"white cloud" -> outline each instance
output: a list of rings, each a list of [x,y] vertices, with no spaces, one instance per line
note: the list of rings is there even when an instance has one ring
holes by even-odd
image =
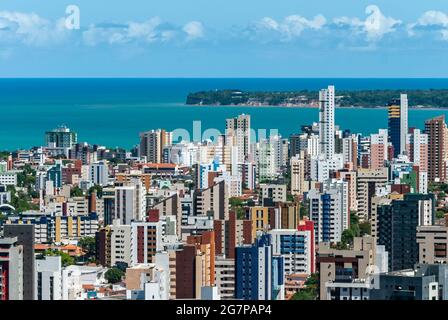
[[[430,26],[439,25],[444,27],[448,27],[448,15],[442,12],[431,10],[433,11],[428,11],[426,12],[419,18],[417,23],[422,26]]]
[[[379,47],[386,35],[401,31],[405,35],[406,29],[409,37],[416,35],[436,32],[439,38],[448,41],[448,14],[440,11],[431,10],[423,13],[418,20],[412,23],[404,24],[399,20],[383,14],[377,5],[368,5],[365,10],[366,17],[339,17],[329,20],[321,14],[307,18],[296,13],[277,20],[268,16],[253,22],[246,26],[225,27],[221,30],[205,29],[201,21],[190,21],[182,25],[177,25],[165,22],[160,17],[154,17],[142,22],[133,21],[122,23],[96,23],[84,27],[79,31],[65,29],[65,17],[55,20],[48,20],[35,13],[0,11],[0,46],[4,48],[12,47],[19,44],[30,46],[45,46],[68,43],[69,38],[76,45],[96,46],[101,45],[114,45],[141,44],[141,48],[149,44],[180,44],[206,38],[209,44],[224,44],[228,42],[242,43],[251,40],[260,44],[273,42],[292,43],[297,40],[303,45],[315,48],[349,48],[359,50],[374,50]]]
[[[45,19],[34,13],[27,13],[4,11],[0,11],[0,41],[9,42],[21,42],[27,45],[40,46],[46,45],[59,42],[65,39],[67,35],[67,31],[63,25],[64,20],[60,19],[54,22]]]
[[[94,46],[100,44],[126,44],[134,41],[138,42],[149,43],[154,42],[160,39],[160,33],[158,29],[162,22],[159,17],[154,17],[142,23],[136,22],[129,22],[125,24],[99,24],[97,25],[93,24],[88,27],[89,28],[82,33],[84,43],[90,46]]]
[[[133,22],[129,22],[126,32],[126,37],[130,39],[142,39],[143,41],[152,42],[157,41],[159,34],[157,28],[161,25],[162,21],[159,17],[154,17],[143,23]]]
[[[377,41],[383,38],[385,34],[387,34],[396,31],[396,27],[400,25],[403,22],[401,20],[397,20],[391,17],[388,17],[383,14],[378,6],[374,5],[370,5],[366,7],[365,12],[368,16],[364,21],[356,17],[354,18],[344,17],[336,18],[332,21],[338,26],[343,27],[347,27],[351,29],[358,34],[365,34],[368,41]]]
[[[86,45],[93,46],[101,44],[107,44],[111,45],[116,44],[138,43],[145,44],[170,42],[184,38],[188,41],[203,37],[204,32],[202,24],[196,21],[189,22],[181,28],[165,23],[158,17],[154,17],[144,22],[130,22],[123,24],[92,24],[83,33],[83,40]]]
[[[184,25],[183,30],[187,35],[187,41],[198,39],[203,37],[204,35],[204,28],[201,22],[196,21],[192,21]]]
[[[425,30],[429,31],[432,30],[440,32],[440,35],[443,40],[448,40],[448,15],[440,11],[431,10],[426,12],[416,21],[418,22],[408,24],[407,28],[410,36],[414,36],[418,30]]]
[[[271,34],[274,38],[278,38],[282,41],[290,41],[300,36],[306,29],[319,30],[326,24],[326,18],[322,15],[317,15],[312,19],[308,19],[299,15],[291,15],[284,18],[283,21],[278,22],[270,17],[266,17],[256,22],[249,27],[250,33],[254,34],[252,38]]]

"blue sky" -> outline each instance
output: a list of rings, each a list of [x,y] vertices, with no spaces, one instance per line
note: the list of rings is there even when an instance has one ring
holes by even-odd
[[[129,0],[125,1],[87,0],[1,0],[0,5],[0,76],[6,77],[31,76],[35,77],[68,76],[207,77],[448,77],[448,0],[407,1],[401,0],[366,1],[362,0],[188,0]],[[80,30],[69,30],[65,27],[66,9],[67,5],[76,5],[80,11]]]

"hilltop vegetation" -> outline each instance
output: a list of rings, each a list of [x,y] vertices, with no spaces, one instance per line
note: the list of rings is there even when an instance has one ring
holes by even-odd
[[[186,105],[266,105],[277,106],[288,105],[299,106],[316,105],[318,102],[318,91],[312,91],[306,90],[294,91],[249,92],[238,90],[227,90],[204,91],[191,93],[187,96]],[[337,90],[336,102],[337,106],[344,107],[377,107],[386,106],[390,100],[399,98],[401,93],[407,93],[410,106],[442,108],[448,108],[448,89],[431,89],[427,90],[361,90],[355,91]]]

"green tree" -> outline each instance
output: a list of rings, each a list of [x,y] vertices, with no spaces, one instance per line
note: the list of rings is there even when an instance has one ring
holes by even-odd
[[[30,197],[31,198],[39,198],[39,193],[31,187],[29,187],[28,186],[27,193]]]
[[[231,210],[235,211],[237,216],[237,219],[245,219],[245,215],[244,202],[242,199],[236,197],[232,197],[230,198],[229,199],[229,204],[231,208]]]
[[[64,267],[75,264],[75,258],[64,252],[58,250],[54,250],[48,249],[44,252],[44,256],[61,256],[61,262]]]
[[[102,187],[99,185],[95,185],[93,186],[89,189],[88,194],[91,195],[94,191],[95,193],[96,191],[97,197],[101,198],[102,196]]]
[[[243,205],[243,200],[239,198],[235,197],[231,197],[230,199],[229,197],[229,205],[233,208],[238,207],[242,207]]]
[[[364,222],[359,224],[360,236],[369,235],[371,234],[371,225],[368,221]]]
[[[242,220],[246,218],[246,211],[245,209],[241,207],[237,207],[235,210],[237,215],[237,219]]]
[[[112,158],[107,160],[111,163],[109,164],[116,165],[120,163],[124,163],[123,162],[121,159],[117,158]]]
[[[17,192],[13,191],[15,192],[11,192],[11,198],[10,205],[11,205],[15,208],[15,212],[17,213],[21,213],[25,211],[32,210],[38,210],[40,206],[30,203],[31,199],[30,196],[22,191]]]
[[[185,184],[186,186],[190,191],[194,189],[195,187],[195,183],[193,182],[186,182]]]
[[[342,246],[343,248],[347,248],[349,246],[353,243],[353,240],[356,235],[352,229],[347,229],[342,232],[341,239]]]
[[[284,173],[283,178],[284,178],[284,182],[286,185],[288,190],[290,190],[291,186],[291,170],[290,168]]]
[[[257,102],[272,105],[278,105],[291,102],[298,104],[309,104],[318,101],[318,92],[313,90],[283,91],[265,91],[261,92],[253,91],[242,91],[238,89],[226,90],[218,90],[204,91],[189,93],[186,100],[186,104],[193,105],[245,105],[251,102]],[[388,89],[386,90],[339,90],[335,101],[337,106],[360,107],[375,107],[384,105],[384,101],[388,101],[399,95],[401,91]],[[448,108],[448,89],[435,89],[423,90],[419,89],[417,90],[407,90],[407,93],[415,106],[436,107]]]
[[[105,275],[106,280],[110,283],[113,284],[117,283],[121,281],[124,273],[119,269],[115,267],[113,267],[106,272]]]
[[[303,201],[300,206],[300,218],[303,219],[303,217],[309,217],[309,210],[308,205],[306,201]]]
[[[10,152],[6,151],[0,151],[0,160],[6,160],[10,154]]]
[[[314,273],[309,276],[305,282],[304,287],[297,292],[292,296],[291,300],[316,300],[318,295],[318,274]]]
[[[437,210],[436,213],[436,217],[437,219],[441,219],[444,218],[445,214],[446,213],[442,210]]]
[[[361,237],[365,235],[371,235],[371,226],[369,222],[364,222],[360,223],[359,218],[353,210],[350,214],[350,227],[342,232],[341,238],[341,242],[337,243],[335,247],[337,249],[347,249],[354,244],[353,243],[354,237]]]
[[[80,197],[84,195],[84,194],[82,190],[82,189],[77,186],[75,186],[71,189],[70,194],[70,196],[73,197]]]
[[[36,171],[28,164],[26,164],[23,168],[17,175],[17,185],[20,187],[28,188],[30,187],[34,187],[36,180]]]
[[[310,290],[305,289],[301,289],[295,293],[292,297],[291,300],[315,300],[315,296],[314,295]]]
[[[83,237],[78,241],[78,245],[85,251],[87,256],[90,257],[95,256],[96,252],[96,241],[94,237]]]

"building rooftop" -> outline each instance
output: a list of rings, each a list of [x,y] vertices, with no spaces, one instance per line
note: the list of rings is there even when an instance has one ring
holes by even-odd
[[[11,245],[15,244],[18,240],[18,238],[16,237],[6,237],[4,238],[0,238],[0,244],[6,244]]]
[[[416,270],[412,269],[403,269],[405,270],[400,270],[388,272],[387,275],[402,276],[410,277],[414,277],[416,274]]]

